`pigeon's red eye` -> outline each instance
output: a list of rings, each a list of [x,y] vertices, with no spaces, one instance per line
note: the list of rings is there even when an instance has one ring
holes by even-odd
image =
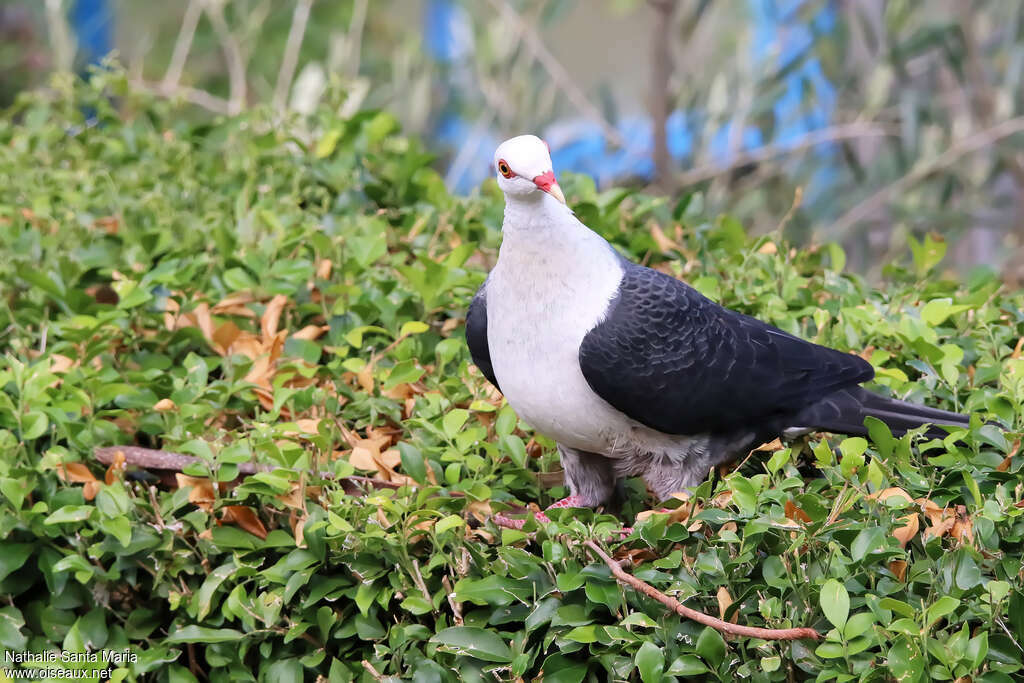
[[[514,174],[508,164],[502,159],[497,163],[498,171],[506,178],[511,178]]]

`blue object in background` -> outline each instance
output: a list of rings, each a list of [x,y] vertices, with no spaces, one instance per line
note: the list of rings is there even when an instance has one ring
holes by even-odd
[[[785,146],[830,125],[835,111],[837,94],[816,59],[806,57],[816,35],[834,32],[837,22],[835,0],[823,4],[809,19],[802,16],[807,0],[747,0],[753,27],[750,56],[756,62],[773,64],[775,69],[787,72],[782,93],[773,106],[774,130],[767,141],[758,127],[748,126],[740,133],[739,152],[770,144]],[[610,148],[599,126],[581,117],[555,122],[543,132],[557,169],[591,174],[602,187],[622,179],[653,179],[653,123],[648,116],[637,116],[620,119],[615,126],[627,143],[626,149]],[[456,160],[449,172],[448,183],[453,192],[469,193],[491,174],[491,154],[501,138],[495,130],[479,130],[479,125],[465,121],[455,107],[447,107],[438,121],[434,139],[456,152]],[[423,27],[427,53],[438,62],[450,65],[466,58],[474,47],[466,13],[456,0],[429,0],[425,8]],[[705,111],[674,111],[665,125],[670,156],[681,166],[692,160],[696,133],[707,125]],[[707,152],[715,162],[727,164],[733,152],[728,148],[734,122],[727,122],[711,134]],[[838,172],[827,167],[817,172],[805,190],[805,200],[810,201],[829,189]],[[823,156],[835,155],[837,147],[834,143],[818,145],[810,153]]]
[[[79,57],[86,64],[95,64],[113,50],[113,35],[114,19],[113,10],[109,0],[76,0],[70,12],[69,20],[76,37]]]

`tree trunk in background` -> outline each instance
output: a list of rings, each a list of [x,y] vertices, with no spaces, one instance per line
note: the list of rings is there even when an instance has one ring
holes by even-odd
[[[672,62],[670,40],[673,13],[676,6],[676,0],[648,0],[654,11],[652,33],[652,70],[650,100],[653,128],[653,157],[655,170],[654,183],[665,189],[671,189],[673,166],[667,143],[666,123],[671,107],[669,99],[669,86],[672,73]]]

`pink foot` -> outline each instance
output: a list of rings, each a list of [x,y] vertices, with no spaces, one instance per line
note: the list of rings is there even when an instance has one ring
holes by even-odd
[[[494,516],[495,523],[500,526],[519,530],[524,526],[526,519],[512,519],[501,513]],[[576,507],[582,507],[580,497],[573,495],[567,497],[552,504],[547,509],[556,509]],[[538,523],[545,524],[551,521],[542,511],[534,515]]]

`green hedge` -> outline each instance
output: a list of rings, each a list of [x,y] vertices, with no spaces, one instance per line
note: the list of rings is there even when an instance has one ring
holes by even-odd
[[[236,118],[196,122],[173,105],[128,93],[119,73],[21,99],[0,125],[0,343],[6,350],[0,361],[0,645],[6,650],[89,660],[76,652],[128,651],[128,662],[60,662],[64,668],[114,668],[113,679],[331,681],[400,676],[419,681],[474,680],[758,680],[1011,680],[1024,670],[1023,457],[1015,453],[1024,389],[1024,293],[1003,291],[997,276],[982,269],[962,284],[942,276],[943,242],[925,235],[879,289],[844,271],[842,250],[833,246],[792,249],[777,234],[753,239],[731,218],[705,219],[699,193],[675,201],[618,189],[598,193],[586,176],[561,179],[578,216],[628,252],[682,277],[713,298],[812,340],[865,354],[877,368],[876,390],[916,401],[1000,418],[1013,432],[980,424],[940,442],[893,438],[877,423],[868,439],[817,436],[761,452],[696,490],[681,524],[653,515],[616,552],[634,558],[629,571],[696,608],[744,623],[767,627],[812,626],[828,636],[822,643],[727,640],[620,586],[582,546],[654,505],[635,480],[622,516],[564,511],[532,535],[497,528],[485,516],[515,502],[549,503],[565,490],[541,486],[538,473],[558,470],[553,444],[530,433],[470,366],[460,323],[500,241],[501,198],[492,182],[474,199],[451,198],[419,142],[401,137],[391,115],[370,111],[342,121],[327,106],[312,118],[281,123],[260,110]],[[198,456],[175,485],[99,464],[92,450],[125,443]],[[356,473],[419,486],[346,494],[338,479]],[[274,467],[224,486],[250,461]]]

